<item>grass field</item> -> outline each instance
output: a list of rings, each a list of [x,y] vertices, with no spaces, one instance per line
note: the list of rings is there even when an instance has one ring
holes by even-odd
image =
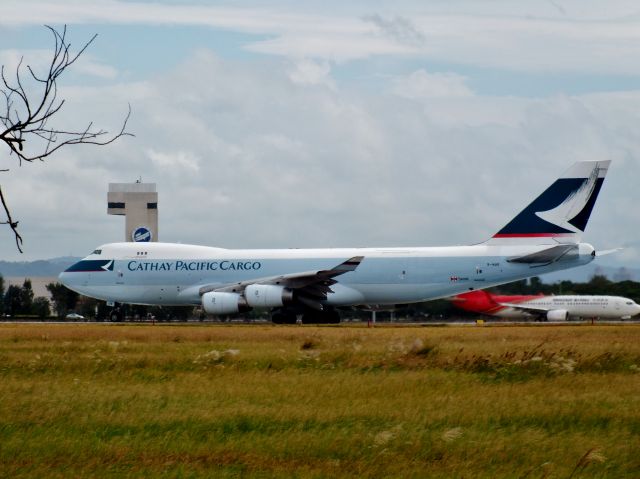
[[[316,327],[304,326],[0,325],[0,477],[416,477],[513,478],[640,477],[640,326],[458,327]]]

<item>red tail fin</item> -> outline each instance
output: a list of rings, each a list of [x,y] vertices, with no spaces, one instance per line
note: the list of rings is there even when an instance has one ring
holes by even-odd
[[[457,295],[453,299],[455,306],[466,311],[477,313],[488,313],[499,306],[492,298],[491,294],[483,290],[476,290],[470,292]]]

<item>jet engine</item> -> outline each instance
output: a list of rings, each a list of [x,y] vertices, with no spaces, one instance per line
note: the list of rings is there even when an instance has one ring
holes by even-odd
[[[558,310],[552,310],[548,311],[546,316],[548,321],[566,321],[568,318],[568,311],[566,310],[560,309]]]
[[[251,284],[246,287],[244,293],[247,305],[251,307],[264,308],[280,307],[287,303],[291,303],[293,299],[293,292],[285,287],[277,285]]]
[[[244,298],[238,294],[234,293],[220,292],[208,292],[202,295],[202,306],[206,313],[217,315],[233,314],[250,309],[247,304]]]

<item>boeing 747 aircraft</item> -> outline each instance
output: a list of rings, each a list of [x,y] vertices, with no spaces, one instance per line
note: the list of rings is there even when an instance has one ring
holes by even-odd
[[[589,244],[580,242],[611,161],[592,161],[576,163],[510,222],[486,242],[469,246],[305,249],[232,249],[168,243],[113,243],[100,246],[88,256],[60,274],[60,281],[69,288],[84,295],[112,302],[151,305],[201,305],[207,313],[218,315],[233,314],[255,308],[272,309],[272,320],[277,323],[294,323],[300,314],[303,322],[340,322],[339,309],[354,306],[373,306],[420,302],[493,286],[533,276],[587,264],[596,257],[595,249]]]
[[[457,295],[451,299],[456,306],[463,310],[497,317],[505,319],[535,319],[553,321],[565,321],[574,318],[628,319],[640,313],[640,306],[630,299],[617,296],[589,295],[559,295],[555,296],[537,295],[495,295],[482,290],[478,290]]]

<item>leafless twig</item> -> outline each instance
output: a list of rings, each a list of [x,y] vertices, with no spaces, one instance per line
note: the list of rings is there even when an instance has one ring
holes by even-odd
[[[0,69],[0,103],[4,98],[4,107],[0,111],[0,141],[7,145],[11,156],[16,155],[19,166],[24,162],[42,161],[63,146],[81,144],[108,145],[123,136],[134,136],[125,130],[131,113],[130,105],[119,132],[112,134],[102,129],[96,129],[91,121],[85,128],[79,130],[65,129],[50,125],[50,121],[64,106],[65,100],[58,97],[57,79],[80,57],[95,39],[96,34],[75,53],[71,53],[71,45],[66,37],[67,31],[66,26],[60,31],[50,26],[46,26],[54,36],[55,45],[51,61],[45,75],[38,75],[30,65],[23,66],[23,58],[20,59],[14,75],[10,76],[3,65]],[[22,240],[17,230],[18,221],[13,220],[0,186],[0,196],[6,219],[0,223],[9,225],[13,231],[18,249],[22,252],[21,246]],[[26,82],[36,88],[30,89],[25,86]],[[2,173],[8,169],[0,169]]]

